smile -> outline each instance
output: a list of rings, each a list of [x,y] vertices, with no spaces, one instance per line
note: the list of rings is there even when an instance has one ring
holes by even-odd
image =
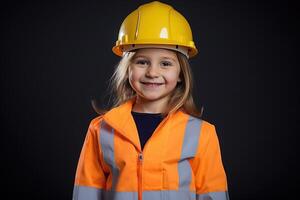
[[[160,87],[158,86],[163,85],[163,83],[155,83],[145,82],[141,82],[142,84],[147,86],[148,87]]]

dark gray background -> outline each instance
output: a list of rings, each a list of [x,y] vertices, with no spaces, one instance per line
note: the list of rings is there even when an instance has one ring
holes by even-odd
[[[119,58],[112,53],[111,49],[117,37],[118,30],[124,18],[139,5],[149,1],[113,1],[70,2],[26,3],[15,2],[1,5],[1,136],[1,177],[2,189],[13,199],[22,197],[32,199],[71,199],[74,177],[78,158],[89,122],[97,115],[93,110],[90,102],[92,98],[104,103],[108,80]],[[170,4],[187,18],[192,28],[195,42],[199,50],[198,56],[190,60],[195,80],[195,98],[199,106],[204,106],[204,119],[216,125],[220,141],[224,165],[227,173],[231,199],[271,199],[277,197],[288,199],[297,192],[299,179],[297,162],[299,95],[297,86],[298,48],[297,13],[296,6],[289,1],[178,1],[165,1]]]

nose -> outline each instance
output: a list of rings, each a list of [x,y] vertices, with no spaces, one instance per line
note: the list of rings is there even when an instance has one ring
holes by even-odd
[[[146,72],[146,76],[149,77],[158,77],[159,75],[159,71],[158,67],[152,65],[148,67]]]

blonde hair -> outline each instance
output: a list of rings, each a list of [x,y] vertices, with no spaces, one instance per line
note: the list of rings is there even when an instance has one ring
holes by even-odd
[[[177,110],[181,110],[186,113],[199,118],[202,116],[203,111],[203,107],[201,108],[201,112],[199,112],[194,102],[192,94],[193,80],[191,69],[187,57],[182,54],[183,53],[176,52],[177,57],[179,62],[181,71],[179,76],[182,81],[178,82],[169,100],[168,106],[162,114],[164,116],[169,113],[173,113],[177,111]],[[136,93],[132,88],[129,82],[128,71],[132,59],[136,52],[126,52],[120,61],[115,70],[110,80],[109,85],[110,91],[112,92],[110,97],[113,97],[113,105],[106,109],[101,109],[97,107],[95,101],[92,102],[93,107],[97,113],[102,114],[106,112],[110,109],[118,106],[135,97]]]

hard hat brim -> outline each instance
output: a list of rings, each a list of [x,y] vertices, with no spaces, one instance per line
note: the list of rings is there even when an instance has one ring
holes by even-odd
[[[127,45],[122,45],[114,46],[112,49],[113,52],[117,55],[122,57],[125,52],[127,52],[139,49],[146,48],[161,48],[165,49],[172,50],[179,52],[183,54],[188,58],[190,58],[194,56],[198,53],[198,50],[196,48],[192,48],[184,46],[179,45],[165,44],[125,44]]]

